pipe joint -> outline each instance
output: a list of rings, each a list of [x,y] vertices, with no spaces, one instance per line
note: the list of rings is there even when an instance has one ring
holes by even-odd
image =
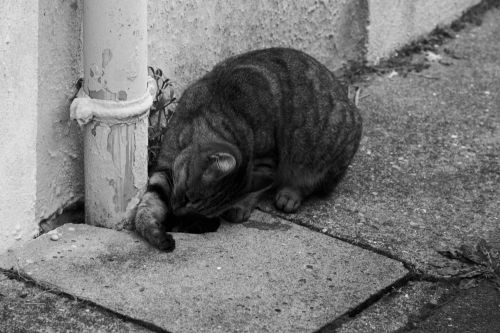
[[[146,117],[156,94],[156,84],[153,78],[149,77],[147,83],[147,89],[144,95],[140,98],[128,101],[118,101],[95,99],[90,97],[85,91],[82,86],[75,98],[72,102],[70,108],[70,115],[71,119],[76,120],[81,127],[93,120],[106,123],[110,125],[121,124],[129,124],[134,123]]]

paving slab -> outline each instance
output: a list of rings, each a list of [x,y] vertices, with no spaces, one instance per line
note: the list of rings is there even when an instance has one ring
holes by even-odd
[[[297,214],[281,214],[268,203],[262,206],[264,210],[298,223],[326,230],[333,236],[377,250],[412,264],[421,271],[437,276],[455,275],[469,268],[439,255],[438,250],[451,250],[464,244],[472,246],[482,238],[494,243],[500,223],[500,90],[500,10],[494,9],[487,13],[481,26],[462,30],[457,38],[444,44],[438,52],[443,61],[432,63],[429,69],[403,77],[399,75],[376,76],[361,90],[360,107],[364,120],[364,132],[360,149],[348,174],[330,198],[307,200]]]
[[[56,229],[60,239],[56,241],[50,239],[51,235],[45,234],[22,247],[8,252],[0,257],[0,268],[16,270],[40,283],[98,304],[127,316],[150,323],[172,332],[306,332],[318,329],[400,279],[408,273],[401,263],[261,212],[255,212],[247,223],[235,225],[223,224],[218,232],[201,235],[174,233],[178,247],[171,253],[164,253],[154,249],[133,233],[115,231],[81,224],[68,224]]]

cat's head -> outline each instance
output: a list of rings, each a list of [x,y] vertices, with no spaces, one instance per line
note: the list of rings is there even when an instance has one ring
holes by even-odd
[[[263,188],[264,184],[269,184],[270,179],[258,175],[254,175],[248,162],[244,161],[238,148],[229,143],[210,143],[197,147],[190,147],[184,150],[175,160],[173,171],[173,190],[171,198],[173,213],[178,216],[189,214],[198,214],[208,217],[214,217],[219,215],[250,193]]]
[[[247,187],[246,176],[247,171],[242,159],[240,151],[233,145],[228,143],[212,143],[199,146],[191,146],[185,149],[175,160],[173,170],[173,191],[171,199],[171,204],[175,215],[200,214],[209,217],[216,216],[226,209],[238,199]]]

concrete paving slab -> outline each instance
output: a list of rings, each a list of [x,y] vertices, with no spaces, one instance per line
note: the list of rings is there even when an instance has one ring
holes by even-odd
[[[358,153],[350,170],[331,197],[306,201],[297,214],[286,215],[275,211],[270,203],[262,206],[264,210],[298,223],[323,229],[335,237],[382,251],[394,257],[413,264],[418,269],[432,275],[441,276],[459,274],[465,267],[442,256],[436,250],[451,250],[463,244],[474,245],[481,237],[493,243],[500,223],[500,93],[500,10],[496,9],[486,14],[482,26],[461,31],[460,36],[442,46],[439,53],[443,58],[442,63],[433,63],[429,69],[419,73],[410,73],[407,77],[395,76],[376,77],[362,90],[360,106],[364,119],[364,136]]]
[[[240,225],[222,225],[218,232],[201,235],[175,233],[177,248],[173,253],[163,253],[149,246],[133,233],[116,231],[84,225],[67,224],[59,228],[60,240],[50,240],[51,235],[43,235],[19,249],[13,250],[0,257],[0,267],[7,269],[13,268],[37,281],[131,317],[148,322],[173,332],[301,332],[314,331],[356,306],[374,294],[405,276],[407,272],[401,263],[337,240],[333,238],[260,212],[255,212],[250,221]]]

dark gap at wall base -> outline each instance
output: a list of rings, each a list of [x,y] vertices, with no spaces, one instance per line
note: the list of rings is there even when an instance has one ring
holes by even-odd
[[[59,227],[67,223],[81,224],[85,223],[85,217],[84,200],[79,200],[75,202],[70,204],[61,210],[63,211],[59,213],[58,211],[57,211],[47,218],[44,219],[39,222],[40,232],[35,238],[50,231]]]

